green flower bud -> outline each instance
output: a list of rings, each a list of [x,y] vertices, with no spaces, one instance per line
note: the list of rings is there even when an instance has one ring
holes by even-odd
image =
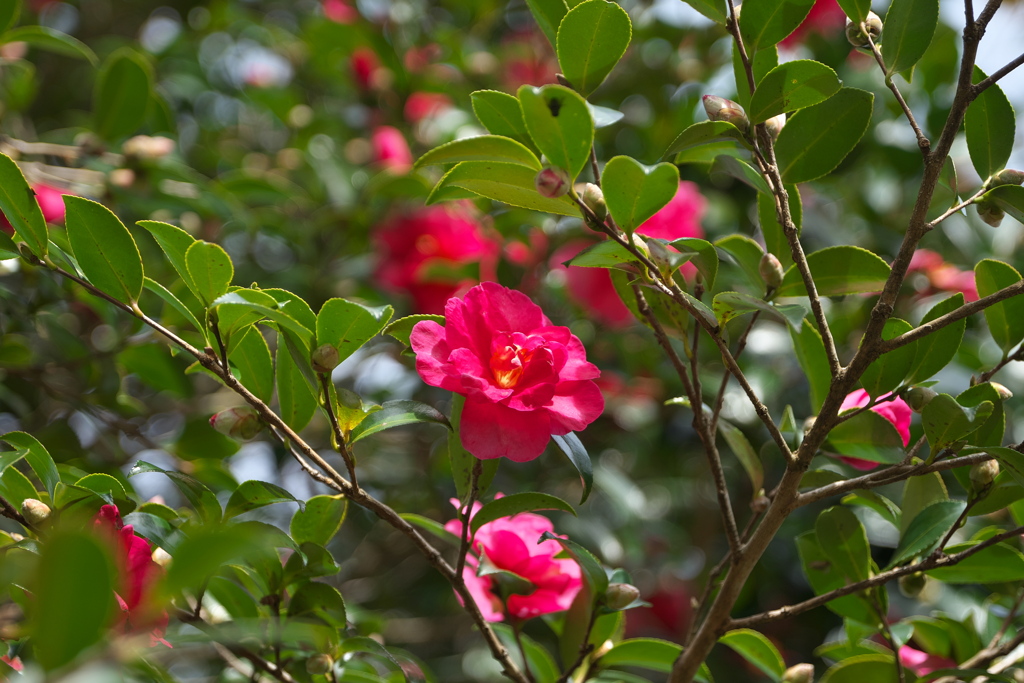
[[[723,121],[731,123],[742,131],[746,132],[749,127],[749,120],[742,107],[735,102],[724,98],[712,95],[704,95],[702,101],[706,112],[709,119],[713,121]]]
[[[262,430],[264,426],[255,410],[247,406],[224,410],[215,414],[210,419],[211,426],[219,432],[230,437],[246,441],[252,439]]]
[[[538,172],[535,178],[535,188],[540,195],[547,198],[555,198],[563,196],[568,193],[570,186],[570,180],[568,174],[565,170],[549,165]]]
[[[601,188],[592,183],[587,183],[584,188],[581,198],[585,205],[590,208],[599,220],[603,221],[607,215],[607,206]]]
[[[616,610],[621,610],[636,601],[641,596],[638,588],[630,584],[620,583],[612,583],[608,585],[606,596],[606,604],[609,609]]]
[[[788,668],[784,673],[782,679],[782,683],[813,683],[814,673],[814,666],[809,663],[801,663]]]
[[[772,289],[777,289],[782,283],[784,272],[782,265],[778,258],[773,254],[769,253],[765,253],[762,257],[759,264],[759,273],[766,285]]]
[[[1024,184],[1024,171],[1012,169],[1003,169],[991,177],[985,187],[991,188],[1002,185],[1020,185]]]
[[[1003,385],[999,383],[994,382],[990,382],[991,386],[996,391],[998,395],[1001,400],[1007,400],[1013,397],[1013,393],[1009,389]]]
[[[328,344],[323,344],[315,349],[312,353],[311,358],[311,363],[315,372],[320,373],[330,373],[339,363],[339,354],[338,350],[334,345]]]
[[[330,671],[333,665],[333,659],[327,654],[318,654],[307,659],[306,664],[306,672],[312,675],[320,675],[325,674]]]
[[[866,47],[870,44],[868,38],[869,35],[872,42],[878,43],[882,33],[883,24],[878,15],[873,12],[869,12],[864,22],[867,29],[867,34],[863,31],[859,25],[847,19],[846,28],[846,36],[851,45],[859,48]]]
[[[977,201],[976,206],[979,218],[987,224],[993,227],[999,227],[1005,215],[1004,211],[993,202],[989,201]]]
[[[764,122],[767,131],[772,139],[773,140],[777,139],[786,122],[786,114],[780,114],[771,118]]]
[[[28,498],[22,502],[20,511],[23,517],[33,526],[38,526],[46,522],[51,513],[51,508],[40,500]]]
[[[921,593],[927,583],[927,579],[923,573],[918,572],[911,574],[903,575],[898,580],[898,586],[901,594],[908,598],[915,598]]]
[[[997,460],[993,459],[991,460],[975,463],[971,468],[969,474],[972,492],[976,494],[981,494],[989,489],[1000,471],[1000,466]]]
[[[927,404],[939,394],[930,388],[915,386],[906,391],[903,398],[913,411],[920,413]]]

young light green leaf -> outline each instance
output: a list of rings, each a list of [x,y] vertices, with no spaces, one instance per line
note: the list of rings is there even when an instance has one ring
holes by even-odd
[[[342,496],[318,495],[306,501],[305,506],[296,511],[290,523],[289,530],[292,538],[299,544],[310,542],[325,546],[333,538],[340,528],[346,516],[348,501]]]
[[[135,303],[142,291],[144,278],[141,255],[133,238],[128,230],[112,212],[101,204],[77,196],[65,196],[67,234],[76,258],[83,272],[92,284],[120,301],[131,304]]]
[[[986,308],[984,312],[986,321],[993,338],[1005,354],[1024,339],[1024,297],[1012,297]],[[977,289],[979,296],[984,297],[1013,284],[1021,280],[1021,276],[1011,265],[991,259],[984,259],[976,264],[974,269]]]
[[[228,359],[238,380],[258,398],[268,404],[273,393],[274,381],[274,373],[271,353],[266,341],[258,328],[254,326],[249,328],[228,354]]]
[[[973,165],[981,178],[985,179],[1004,168],[1012,150],[1015,131],[1015,111],[998,84],[992,84],[987,88],[969,105],[964,119],[968,149]],[[975,65],[971,82],[976,83],[986,78],[986,74]]]
[[[920,511],[909,524],[904,532],[887,568],[894,567],[917,556],[926,555],[934,549],[959,517],[967,505],[964,501],[954,500],[946,500],[932,503]]]
[[[569,10],[565,0],[527,0],[527,4],[537,24],[548,39],[552,47],[556,46],[558,27]]]
[[[548,85],[539,88],[525,85],[520,87],[517,93],[521,105],[526,126],[534,142],[551,164],[566,171],[574,181],[589,159],[594,133],[594,124],[585,100],[570,89],[559,85]]]
[[[787,113],[823,102],[834,95],[839,91],[841,84],[835,72],[824,64],[811,60],[797,60],[777,66],[761,79],[752,95],[748,112],[751,123],[761,123],[781,113]]]
[[[579,473],[583,489],[580,502],[580,506],[586,501],[590,494],[593,486],[593,471],[590,457],[585,447],[574,432],[570,432],[564,435],[552,435],[552,438],[569,459]]]
[[[638,259],[618,242],[610,240],[604,242],[600,242],[584,249],[564,265],[568,266],[614,268],[623,264],[636,263]]]
[[[864,135],[870,122],[874,97],[872,93],[852,88],[841,88],[836,94],[823,102],[801,110],[792,115],[780,133],[776,145],[776,150],[780,173],[785,183],[801,183],[817,179],[833,171],[853,149]]]
[[[185,260],[185,254],[188,249],[196,240],[189,233],[178,227],[167,223],[145,220],[136,223],[149,232],[163,251],[168,260],[188,287],[195,293],[196,289],[188,270]]]
[[[745,0],[740,18],[740,33],[747,50],[752,52],[760,48],[773,46],[783,40],[801,24],[814,4],[814,0]]]
[[[20,168],[10,157],[0,153],[0,209],[12,226],[17,236],[27,244],[32,253],[41,258],[47,254],[48,237],[46,224],[34,193],[30,188]]]
[[[767,637],[756,631],[749,629],[736,629],[728,632],[719,639],[719,643],[725,645],[733,650],[748,662],[756,667],[774,681],[780,681],[786,669],[785,662],[775,646]]]
[[[228,502],[224,515],[225,520],[249,511],[273,504],[285,502],[298,502],[301,510],[303,503],[299,501],[289,492],[281,487],[271,483],[255,480],[248,480],[239,485],[232,493]]]
[[[416,161],[415,167],[455,163],[466,161],[495,161],[518,164],[537,170],[541,170],[541,164],[534,153],[521,143],[511,138],[498,135],[485,135],[456,140],[437,147],[425,154]]]
[[[560,215],[580,217],[579,208],[566,196],[551,198],[543,197],[536,191],[535,182],[536,171],[526,166],[506,162],[466,161],[455,165],[438,183],[427,200],[427,205],[450,199],[443,192],[451,188],[460,188],[481,196],[515,206]]]
[[[632,28],[629,16],[618,4],[604,0],[585,0],[569,10],[559,25],[557,37],[557,57],[562,73],[576,91],[585,97],[589,96],[603,81],[622,57],[630,43]]]
[[[654,166],[646,166],[627,156],[616,156],[607,162],[602,172],[602,185],[608,210],[620,228],[630,233],[671,201],[679,189],[679,170],[672,164],[662,162]],[[588,0],[588,2],[605,2],[605,0]]]
[[[836,296],[859,293],[868,293],[881,291],[889,275],[890,267],[885,261],[875,254],[863,248],[847,245],[840,245],[819,250],[808,255],[807,260],[818,294],[822,296]],[[777,294],[784,297],[807,295],[800,273],[795,266],[791,266],[786,272]]]
[[[821,548],[841,574],[850,582],[867,579],[870,573],[870,550],[864,526],[848,507],[834,506],[819,514],[815,526],[816,535]]]
[[[621,641],[614,645],[599,658],[598,662],[601,667],[639,667],[666,673],[671,672],[672,665],[682,651],[682,646],[669,641],[651,638],[634,638]]]
[[[670,157],[688,149],[712,142],[724,140],[734,140],[749,148],[750,144],[742,132],[731,123],[723,121],[709,121],[696,122],[689,126],[681,132],[665,152],[664,157]]]
[[[874,683],[899,683],[899,678],[892,654],[864,654],[854,656],[844,660],[829,669],[820,680],[819,683],[863,683],[867,681]]]
[[[104,63],[98,75],[93,97],[96,134],[107,140],[115,140],[129,136],[144,122],[153,87],[153,76],[151,64],[143,55],[128,47],[122,47],[111,54]]]
[[[195,286],[195,292],[206,306],[210,306],[216,300],[227,292],[234,275],[234,269],[230,257],[223,248],[216,244],[203,241],[197,241],[190,245],[185,254],[185,263],[190,276]]]
[[[31,46],[62,55],[85,60],[94,66],[98,63],[97,55],[83,42],[67,34],[49,27],[38,25],[29,25],[20,27],[7,32],[0,36],[0,43],[23,42]]]
[[[891,391],[900,385],[909,373],[914,362],[916,351],[916,342],[898,348],[883,355],[866,368],[861,380],[862,387],[874,398]],[[890,318],[885,324],[882,333],[882,339],[887,341],[911,330],[913,326],[899,318]]]
[[[478,512],[473,515],[470,524],[471,531],[475,534],[483,525],[501,518],[513,516],[520,513],[531,512],[539,510],[560,510],[576,516],[576,512],[570,504],[552,495],[535,492],[522,492],[498,498],[482,506]]]
[[[938,23],[939,9],[939,0],[893,0],[886,14],[883,28],[884,44],[883,55],[886,66],[886,72],[889,76],[912,68],[924,55],[931,41]]]
[[[491,134],[511,138],[525,144],[532,143],[524,120],[521,106],[517,98],[507,93],[490,90],[480,90],[472,93],[470,97],[473,110],[479,121]]]
[[[751,482],[752,489],[755,494],[762,489],[764,482],[764,471],[760,457],[742,431],[734,425],[723,419],[718,419],[718,430],[743,467]]]
[[[199,321],[194,312],[189,309],[181,300],[160,284],[145,276],[144,281],[144,288],[154,293],[162,299],[173,308],[201,334],[205,339],[206,333],[204,327]]]
[[[960,346],[966,327],[966,317],[917,340],[915,355],[909,374],[908,383],[915,384],[925,381],[945,367],[955,356]],[[922,319],[921,324],[927,323],[964,305],[965,301],[963,293],[958,293],[933,306]]]
[[[761,174],[748,163],[734,156],[726,154],[716,156],[709,172],[711,176],[720,175],[729,176],[746,184],[760,193],[770,194],[770,189]]]
[[[392,306],[371,307],[338,298],[333,298],[324,303],[317,317],[316,324],[316,346],[329,344],[337,348],[339,355],[339,362],[344,360],[383,330],[393,314]]]
[[[367,415],[351,432],[351,442],[354,443],[370,435],[399,426],[422,423],[439,424],[451,430],[450,422],[443,414],[432,407],[416,401],[403,399],[384,402],[381,409]]]
[[[309,313],[308,307],[303,308],[297,305],[290,307],[276,301],[272,306],[265,303],[269,290],[263,291],[247,289],[236,289],[220,296],[211,303],[211,307],[220,307],[219,310],[238,308],[256,313],[262,318],[267,318],[279,325],[281,330],[286,333],[286,340],[291,339],[296,342],[296,351],[307,366],[314,339],[314,333],[295,317],[298,313]],[[207,244],[201,242],[194,246]],[[303,322],[310,323],[309,319]]]

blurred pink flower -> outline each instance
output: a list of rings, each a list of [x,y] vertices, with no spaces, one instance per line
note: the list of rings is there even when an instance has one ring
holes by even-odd
[[[415,124],[427,118],[433,117],[445,110],[452,107],[452,100],[447,96],[440,93],[419,91],[411,94],[406,101],[404,109],[404,116],[407,122]]]
[[[358,11],[345,0],[322,0],[321,6],[325,17],[339,24],[350,24],[356,21],[359,17]]]
[[[8,655],[0,656],[0,661],[4,662],[14,670],[19,672],[24,670],[24,665],[18,656],[12,658]],[[5,680],[2,670],[0,672],[0,680]]]
[[[411,294],[418,313],[443,313],[448,299],[466,291],[478,281],[461,273],[468,264],[479,264],[480,278],[492,277],[499,246],[485,235],[484,229],[464,204],[450,204],[422,208],[394,215],[375,231],[374,238],[379,261],[374,275],[379,284],[390,292]]]
[[[921,273],[927,278],[928,288],[919,289],[919,293],[924,296],[945,292],[950,293],[963,292],[966,301],[975,301],[979,298],[976,285],[974,272],[970,270],[964,271],[953,265],[946,262],[941,255],[933,251],[925,249],[919,249],[914,254],[908,268],[908,273],[915,272]]]
[[[487,281],[469,290],[463,299],[450,298],[445,309],[446,327],[432,321],[417,322],[410,339],[418,371],[424,382],[465,396],[460,428],[461,441],[466,450],[480,459],[506,457],[519,463],[534,459],[544,452],[551,435],[562,435],[582,429],[602,415],[604,400],[594,380],[601,374],[597,367],[587,361],[584,346],[566,327],[553,326],[539,307],[524,294]]]
[[[956,668],[958,663],[948,658],[929,654],[906,645],[899,647],[899,659],[903,666],[917,676],[922,677],[936,670]]]
[[[371,137],[371,143],[373,151],[373,160],[380,168],[391,170],[397,173],[404,173],[412,167],[413,159],[409,147],[404,136],[397,128],[390,126],[379,126],[373,129]]]
[[[367,47],[361,47],[354,50],[351,55],[349,61],[349,67],[354,80],[361,90],[369,90],[373,86],[374,80],[374,75],[382,66],[377,54],[371,49]]]
[[[905,447],[909,444],[910,436],[910,426],[912,411],[908,404],[902,399],[898,397],[890,401],[873,406],[870,410],[878,414],[890,422],[895,427],[901,438]],[[870,396],[866,390],[858,389],[848,395],[840,406],[839,413],[849,410],[864,407],[870,403]],[[873,461],[842,455],[841,460],[860,470],[869,470],[877,467],[878,463]],[[879,399],[887,398],[892,394],[882,394]]]
[[[673,240],[685,237],[694,237],[701,238],[705,235],[700,223],[708,203],[700,193],[697,185],[689,181],[680,181],[678,191],[670,202],[636,229],[637,233],[650,237]]]
[[[44,220],[49,223],[63,223],[65,216],[65,208],[62,196],[72,194],[64,190],[40,183],[31,183],[30,185],[42,212]],[[13,229],[7,218],[0,212],[0,230],[8,234],[13,234]]]
[[[538,86],[557,82],[557,61],[548,41],[539,30],[516,33],[503,42],[499,56],[502,67],[502,82],[507,91],[514,92],[523,84]]]
[[[470,593],[486,619],[491,622],[504,620],[506,606],[508,614],[517,619],[526,619],[568,609],[582,585],[581,569],[573,559],[555,559],[562,551],[562,546],[553,539],[537,542],[545,532],[553,532],[553,525],[549,519],[533,513],[521,513],[510,517],[502,518],[482,525],[475,535],[471,548],[477,555],[468,557],[463,576]],[[484,557],[494,568],[514,574],[532,583],[535,589],[527,594],[514,594],[507,597],[507,604],[503,606],[501,597],[495,594],[495,580],[490,576],[477,576],[477,568]],[[460,520],[451,520],[444,526],[447,531],[460,537],[464,526]],[[481,504],[476,502],[473,509],[473,515],[480,510]],[[461,502],[452,498],[452,504],[458,509]]]
[[[784,47],[791,48],[798,44],[810,33],[816,33],[825,37],[830,37],[839,34],[845,26],[846,20],[846,14],[840,7],[837,0],[816,0],[807,16],[797,29],[779,44]]]

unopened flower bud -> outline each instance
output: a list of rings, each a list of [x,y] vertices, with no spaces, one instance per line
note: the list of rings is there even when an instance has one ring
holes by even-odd
[[[770,499],[766,496],[763,488],[758,491],[758,493],[752,498],[750,505],[751,509],[755,514],[759,514],[765,511],[770,505]]]
[[[813,683],[814,671],[814,666],[809,663],[801,663],[788,668],[784,673],[782,679],[782,683]]]
[[[773,254],[769,253],[765,253],[762,257],[759,264],[759,273],[765,283],[769,288],[774,289],[778,288],[782,282],[784,274],[783,266],[777,257]]]
[[[590,208],[599,220],[603,221],[607,215],[607,206],[601,188],[592,183],[587,183],[584,188],[581,198],[585,205]]]
[[[320,675],[325,674],[330,671],[333,665],[333,661],[329,654],[318,654],[307,659],[306,664],[307,673],[314,675]]]
[[[555,198],[563,196],[568,193],[570,186],[570,180],[566,171],[560,168],[552,166],[545,166],[542,170],[538,172],[535,178],[535,186],[539,194],[544,197],[551,198]]]
[[[23,501],[21,508],[21,514],[31,525],[37,526],[45,522],[49,517],[51,513],[51,508],[40,500],[28,498]]]
[[[901,594],[908,598],[916,598],[922,591],[926,584],[927,580],[924,574],[920,572],[901,576],[898,580],[898,586]]]
[[[713,121],[722,121],[731,123],[744,132],[749,128],[749,120],[742,107],[735,102],[724,98],[712,95],[704,95],[702,99],[705,110],[709,119]]]
[[[1024,171],[1012,169],[1003,169],[992,176],[987,184],[987,187],[994,187],[1002,185],[1020,185],[1024,184]]]
[[[846,28],[846,36],[851,45],[858,48],[869,46],[868,35],[873,42],[877,43],[881,36],[883,24],[878,15],[873,12],[869,12],[864,22],[867,29],[867,33],[864,32],[859,25],[847,19]]]
[[[976,205],[979,218],[987,224],[993,227],[999,227],[1005,215],[1004,211],[993,202],[989,201],[978,201]]]
[[[999,383],[993,382],[989,383],[996,392],[1001,400],[1007,400],[1013,397],[1013,393],[1009,389],[1003,385]]]
[[[219,432],[228,436],[242,440],[249,440],[255,437],[262,429],[263,425],[254,409],[247,406],[224,410],[213,415],[210,419],[211,426]]]
[[[980,492],[985,490],[990,487],[1000,471],[998,460],[992,459],[991,460],[975,463],[971,468],[969,474],[972,489],[976,492]]]
[[[904,398],[905,401],[913,411],[920,413],[927,404],[938,395],[936,391],[926,387],[915,386],[906,391]]]
[[[636,601],[641,596],[638,588],[630,584],[620,583],[612,583],[608,585],[606,596],[606,601],[607,607],[613,610],[619,610],[624,608]]]
[[[331,344],[323,344],[318,347],[312,352],[311,359],[311,364],[314,371],[318,373],[330,373],[339,363],[339,353],[337,348]]]
[[[772,139],[773,140],[777,139],[786,122],[786,114],[780,114],[771,118],[764,122],[767,131]]]
[[[813,427],[816,421],[816,417],[812,416],[807,418],[806,418],[803,424],[803,435],[806,437],[809,433]]]
[[[175,143],[173,139],[159,136],[137,135],[126,141],[122,146],[122,150],[125,155],[147,160],[154,160],[170,154],[175,149]]]

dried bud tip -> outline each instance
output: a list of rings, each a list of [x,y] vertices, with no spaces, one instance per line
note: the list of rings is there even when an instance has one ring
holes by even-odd
[[[1004,211],[993,202],[989,201],[978,201],[976,205],[979,218],[987,224],[993,227],[999,227],[1005,215]]]
[[[868,38],[869,35],[872,41],[877,43],[881,37],[883,24],[878,15],[873,12],[869,12],[864,22],[864,26],[868,29],[866,34],[859,25],[854,23],[848,17],[846,25],[846,36],[851,45],[859,48],[866,47],[870,44]]]
[[[631,584],[619,583],[613,583],[608,585],[606,596],[606,603],[607,607],[613,610],[621,610],[639,599],[640,595],[639,589]]]
[[[989,487],[998,475],[1000,471],[1000,466],[997,460],[994,459],[977,463],[971,467],[969,475],[972,487],[976,491],[980,491]]]
[[[913,411],[920,413],[923,408],[933,399],[938,395],[934,390],[924,387],[914,386],[905,392],[904,399]]]
[[[704,95],[702,99],[705,110],[709,119],[713,121],[722,121],[731,123],[744,132],[749,128],[749,120],[742,107],[735,102],[724,98],[712,95]]]
[[[920,594],[926,585],[927,579],[923,573],[918,572],[916,573],[901,576],[898,580],[898,586],[901,593],[908,598],[915,598]]]
[[[1013,393],[1009,389],[1003,385],[999,383],[994,382],[990,382],[991,386],[997,393],[1001,400],[1007,400],[1013,397]]]
[[[771,118],[764,122],[767,131],[772,139],[773,140],[777,139],[786,122],[786,114],[780,114]]]
[[[306,662],[306,668],[308,674],[315,675],[323,675],[330,671],[333,665],[333,659],[327,654],[321,654],[310,657]]]
[[[339,354],[338,350],[334,345],[328,344],[323,344],[315,349],[311,355],[311,364],[315,372],[320,373],[330,373],[339,363]]]
[[[592,183],[587,183],[584,187],[581,197],[585,205],[590,208],[599,220],[603,221],[607,215],[607,207],[603,193],[600,187]]]
[[[759,273],[766,285],[770,288],[775,289],[779,287],[783,281],[784,271],[782,264],[774,254],[769,253],[765,253],[762,257],[759,264]]]
[[[45,522],[49,517],[51,513],[51,508],[40,500],[28,498],[22,502],[21,509],[22,516],[33,526],[37,526]]]
[[[228,409],[215,414],[210,419],[211,426],[219,432],[228,436],[242,440],[249,440],[253,438],[264,428],[257,413],[249,406]]]
[[[1024,184],[1024,171],[1012,169],[1003,169],[992,176],[987,184],[988,188],[1004,185],[1020,185]]]
[[[801,663],[788,668],[784,673],[782,679],[782,683],[813,683],[814,673],[814,666],[809,663]]]
[[[547,166],[538,172],[535,178],[535,186],[537,191],[541,196],[549,198],[555,198],[563,196],[568,193],[570,186],[570,180],[566,171],[557,167]]]

